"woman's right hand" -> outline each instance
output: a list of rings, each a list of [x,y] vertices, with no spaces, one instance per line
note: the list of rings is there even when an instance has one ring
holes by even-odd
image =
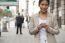
[[[43,23],[39,25],[42,25],[42,28],[48,29],[49,27],[47,24]]]
[[[37,26],[38,30],[39,30],[46,27],[46,24],[45,23],[41,23],[41,24]]]
[[[43,28],[43,25],[39,25],[37,26],[38,30],[39,30]]]

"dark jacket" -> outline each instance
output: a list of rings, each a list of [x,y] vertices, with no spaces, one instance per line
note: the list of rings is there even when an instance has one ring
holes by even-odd
[[[17,16],[16,19],[16,24],[20,24],[24,22],[24,17],[22,16]]]

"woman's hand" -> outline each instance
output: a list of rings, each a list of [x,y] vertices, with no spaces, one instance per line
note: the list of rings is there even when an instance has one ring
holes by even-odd
[[[41,24],[37,26],[38,30],[42,29],[43,28],[47,29],[46,30],[50,27],[46,24],[44,23],[41,23]]]
[[[43,27],[42,28],[48,29],[49,27],[47,24],[43,23],[39,24]]]
[[[38,30],[42,29],[44,27],[41,25],[39,25],[37,26]]]

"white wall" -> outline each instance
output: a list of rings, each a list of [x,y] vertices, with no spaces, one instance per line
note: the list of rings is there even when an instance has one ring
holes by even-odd
[[[29,9],[28,7],[28,12],[30,16],[33,14],[37,13],[39,11],[38,0],[35,0],[35,4],[33,7],[33,2],[34,0],[29,0],[29,6],[28,4]],[[19,0],[19,11],[20,13],[22,9],[24,9],[24,13],[26,13],[26,0]]]
[[[24,9],[24,12],[23,13],[25,13],[26,7],[26,0],[19,0],[19,12],[22,14],[22,9]]]

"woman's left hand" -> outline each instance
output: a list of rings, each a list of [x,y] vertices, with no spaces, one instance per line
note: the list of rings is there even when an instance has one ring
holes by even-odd
[[[43,26],[43,28],[48,29],[49,27],[47,24],[43,23],[41,24],[39,24]]]
[[[50,26],[46,25],[43,27],[47,30],[49,27]]]

